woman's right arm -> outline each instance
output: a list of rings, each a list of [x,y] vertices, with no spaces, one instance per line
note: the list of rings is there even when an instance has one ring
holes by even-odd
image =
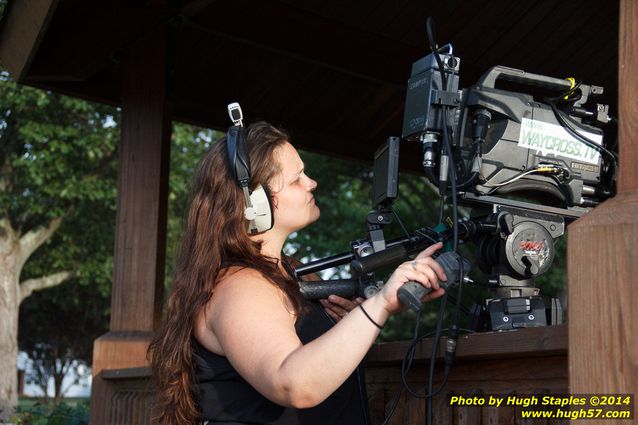
[[[295,316],[283,293],[254,270],[244,269],[226,278],[218,285],[206,311],[206,332],[211,332],[221,351],[217,354],[225,355],[241,376],[263,395],[277,404],[299,408],[312,407],[322,402],[340,386],[359,364],[379,334],[379,329],[370,322],[361,309],[354,309],[325,334],[303,346],[295,331]],[[432,253],[441,247],[437,244],[420,254],[416,261],[416,268],[409,263],[400,265],[380,292],[363,303],[363,307],[373,320],[381,325],[386,321],[389,315],[401,308],[395,292],[409,279],[435,289],[425,299],[432,299],[444,294],[438,287],[438,280],[446,280],[443,271],[431,257]]]

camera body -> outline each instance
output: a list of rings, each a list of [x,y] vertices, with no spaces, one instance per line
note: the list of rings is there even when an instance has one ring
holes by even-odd
[[[613,167],[601,154],[597,146],[602,146],[604,134],[599,126],[609,121],[607,105],[587,105],[589,98],[603,93],[603,88],[540,75],[502,66],[495,66],[483,75],[475,85],[459,91],[460,59],[451,54],[441,53],[439,62],[432,53],[413,64],[411,77],[408,81],[402,139],[421,141],[424,149],[423,165],[430,180],[441,187],[441,176],[448,176],[447,161],[451,162],[457,174],[457,189],[463,199],[470,203],[483,196],[492,196],[500,198],[523,197],[533,203],[559,208],[566,217],[577,217],[613,193]],[[551,101],[539,101],[532,94],[495,87],[497,82],[542,93],[563,94]],[[451,145],[452,158],[448,158],[444,145],[446,134]]]
[[[415,62],[408,82],[402,136],[403,140],[420,142],[423,146],[423,165],[427,178],[437,186],[443,198],[453,189],[459,201],[472,207],[471,218],[462,220],[460,238],[478,245],[478,267],[486,274],[492,298],[475,311],[475,328],[503,329],[508,327],[537,326],[560,323],[560,305],[556,299],[547,302],[539,296],[539,289],[534,287],[534,278],[548,270],[554,260],[556,240],[564,234],[565,222],[578,217],[614,193],[615,155],[604,148],[604,134],[601,126],[610,121],[607,105],[587,103],[590,99],[603,93],[603,87],[578,83],[572,79],[559,79],[502,66],[491,67],[472,87],[459,90],[460,59],[452,54],[452,47],[446,46]],[[547,320],[537,312],[547,308]]]

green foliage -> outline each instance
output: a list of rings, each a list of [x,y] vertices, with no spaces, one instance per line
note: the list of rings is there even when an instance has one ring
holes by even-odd
[[[3,191],[1,205],[5,205],[15,227],[31,228],[45,220],[62,215],[73,205],[81,201],[92,203],[114,199],[115,188],[112,182],[116,175],[115,157],[119,132],[114,123],[118,113],[112,108],[17,85],[3,78],[0,85],[0,97],[3,101],[0,110],[0,137],[2,141],[2,159],[6,168],[2,175],[9,182],[8,190]]]
[[[43,249],[38,250],[30,259],[22,273],[23,280],[62,270],[75,270],[83,284],[107,285],[112,273],[111,262],[116,203],[118,125],[119,113],[113,108],[17,85],[2,74],[0,80],[0,180],[4,183],[0,188],[0,215],[8,217],[13,227],[23,233],[45,224],[52,218],[66,216],[62,227]]]
[[[84,401],[73,406],[63,403],[51,406],[44,405],[37,403],[28,407],[18,407],[17,411],[15,416],[11,418],[11,423],[18,425],[88,425],[89,421],[89,407],[88,402]]]
[[[119,112],[113,107],[95,104],[15,84],[4,72],[0,72],[0,217],[8,218],[14,230],[20,235],[48,224],[51,219],[64,217],[61,226],[48,241],[31,255],[21,272],[20,281],[46,276],[59,271],[73,271],[75,275],[71,281],[57,288],[41,293],[36,292],[21,303],[21,315],[19,323],[19,348],[29,352],[33,358],[49,359],[53,356],[60,360],[74,358],[89,363],[91,359],[92,341],[107,328],[110,305],[110,293],[113,259],[117,178],[117,150],[119,138]]]

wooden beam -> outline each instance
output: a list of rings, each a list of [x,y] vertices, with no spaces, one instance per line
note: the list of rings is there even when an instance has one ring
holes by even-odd
[[[166,31],[158,31],[147,36],[131,48],[128,54],[123,84],[122,131],[119,158],[118,202],[110,331],[95,341],[93,361],[93,387],[91,424],[106,424],[114,406],[112,388],[102,377],[101,371],[146,366],[146,350],[161,317],[162,293],[164,277],[167,197],[171,117],[166,92],[167,36]]]
[[[9,72],[16,81],[21,81],[26,74],[36,53],[53,14],[58,4],[58,0],[23,0],[10,2],[3,17],[0,32],[0,62]]]
[[[164,279],[164,259],[170,130],[170,116],[168,103],[165,96],[166,76],[166,33],[160,30],[130,50],[128,59],[129,63],[123,82],[122,137],[120,152],[120,165],[118,189],[118,202],[111,324],[111,331],[154,331],[160,319],[161,291]]]
[[[638,173],[635,165],[638,160],[637,136],[638,132],[638,76],[635,72],[638,62],[638,3],[633,0],[621,0],[619,38],[619,131],[620,165],[617,195],[581,218],[568,227],[569,351],[570,388],[572,393],[636,394],[638,390],[638,320],[635,313],[638,306],[638,292],[635,280],[638,275]],[[582,424],[613,423],[608,421],[583,419]]]
[[[638,4],[632,0],[621,0],[619,39],[619,104],[620,116],[619,135],[620,159],[619,192],[636,192],[638,188],[638,168],[636,164],[638,157],[638,76],[636,72],[638,65]]]

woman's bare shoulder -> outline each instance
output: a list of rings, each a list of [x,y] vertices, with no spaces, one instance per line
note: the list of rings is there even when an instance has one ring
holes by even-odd
[[[240,290],[244,288],[252,288],[255,286],[263,287],[276,289],[269,280],[265,277],[263,273],[253,268],[246,266],[232,266],[224,269],[219,273],[213,294],[222,292]]]
[[[251,267],[237,266],[233,266],[224,270],[224,274],[221,274],[216,285],[208,307],[220,311],[226,307],[235,306],[244,306],[251,303],[258,303],[275,306],[275,305],[283,307],[286,311],[291,311],[291,304],[283,290],[278,287],[261,272]]]
[[[219,337],[223,337],[224,329],[236,329],[246,322],[252,322],[258,318],[263,323],[272,320],[283,320],[294,324],[295,317],[291,305],[283,291],[270,282],[260,271],[249,267],[232,266],[228,268],[219,276],[211,298],[204,309],[196,320],[195,335],[198,340],[211,351],[221,355],[225,355],[225,351]]]

